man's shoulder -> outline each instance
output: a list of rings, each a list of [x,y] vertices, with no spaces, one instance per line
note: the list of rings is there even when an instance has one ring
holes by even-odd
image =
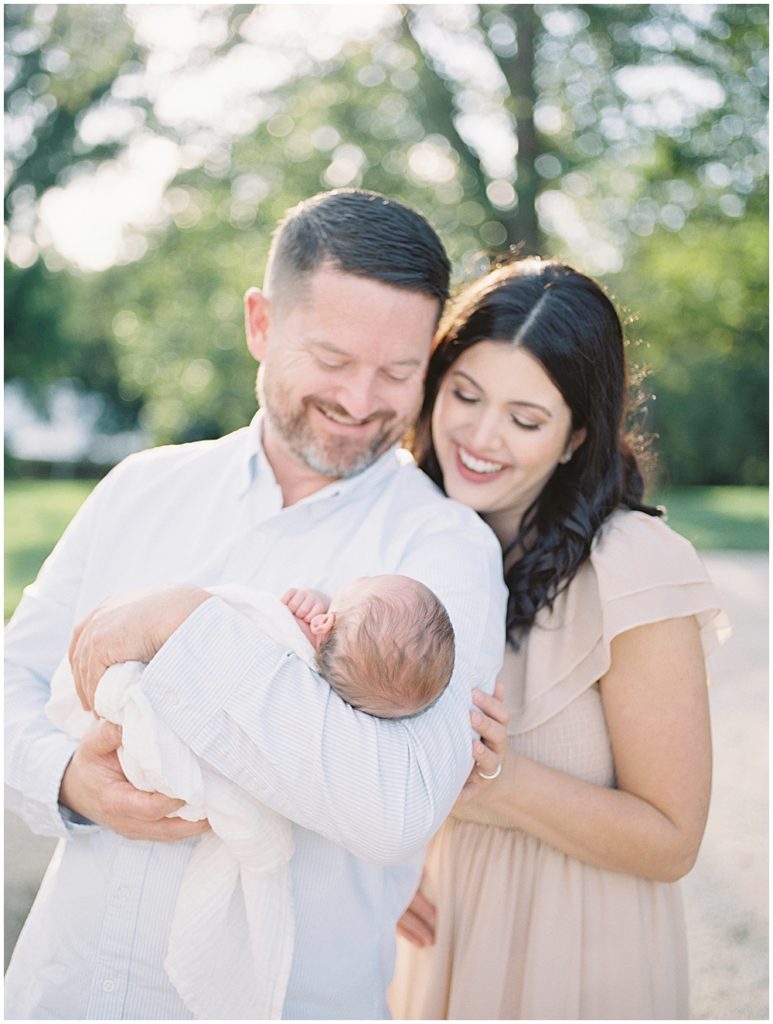
[[[387,490],[392,501],[401,508],[401,515],[411,515],[415,520],[424,521],[434,529],[462,530],[468,535],[476,535],[488,539],[494,534],[474,510],[448,497],[415,463],[409,453],[398,449]]]
[[[159,446],[147,449],[131,454],[116,466],[112,472],[116,476],[134,478],[148,478],[190,468],[195,470],[208,463],[226,462],[233,458],[237,458],[244,450],[248,426],[219,438]]]

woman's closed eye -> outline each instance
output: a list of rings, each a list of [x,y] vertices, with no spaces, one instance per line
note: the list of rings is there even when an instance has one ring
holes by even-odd
[[[466,404],[477,404],[481,399],[478,395],[464,391],[459,388],[453,388],[452,393],[455,398]],[[524,420],[516,415],[511,415],[511,421],[517,426],[524,430],[533,431],[539,430],[543,424],[531,421]]]
[[[457,388],[455,388],[451,391],[455,398],[465,403],[473,404],[479,400],[478,396],[464,392]]]
[[[514,424],[523,429],[531,431],[539,430],[542,424],[533,422],[525,421],[514,415],[511,418]]]

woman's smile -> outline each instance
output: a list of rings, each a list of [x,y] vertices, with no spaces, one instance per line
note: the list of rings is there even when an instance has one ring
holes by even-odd
[[[462,476],[474,483],[489,483],[498,478],[506,468],[503,463],[491,461],[475,455],[461,445],[457,445],[456,450],[458,470]]]
[[[433,439],[447,495],[479,511],[499,535],[515,536],[523,513],[541,492],[572,440],[571,413],[561,393],[540,363],[526,350],[508,343],[483,340],[469,348],[453,363],[440,385],[432,420]]]

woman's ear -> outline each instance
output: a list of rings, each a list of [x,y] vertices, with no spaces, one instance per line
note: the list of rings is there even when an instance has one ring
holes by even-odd
[[[587,429],[583,427],[576,430],[571,433],[565,450],[559,461],[562,464],[567,464],[571,459],[575,451],[580,447],[587,437]]]
[[[575,430],[573,430],[569,436],[569,442],[565,450],[573,455],[581,445],[588,435],[588,427],[579,427]]]
[[[264,293],[257,287],[251,287],[246,293],[244,301],[246,338],[248,349],[255,360],[259,362],[263,360],[266,351],[269,320],[270,303]]]
[[[570,449],[573,454],[584,442],[587,437],[587,428],[583,427],[572,432],[570,439]]]

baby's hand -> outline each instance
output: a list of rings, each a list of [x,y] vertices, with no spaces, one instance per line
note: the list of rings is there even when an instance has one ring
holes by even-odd
[[[281,600],[297,618],[301,619],[308,623],[316,615],[326,613],[329,607],[330,600],[325,594],[311,589],[291,588],[282,596]]]

